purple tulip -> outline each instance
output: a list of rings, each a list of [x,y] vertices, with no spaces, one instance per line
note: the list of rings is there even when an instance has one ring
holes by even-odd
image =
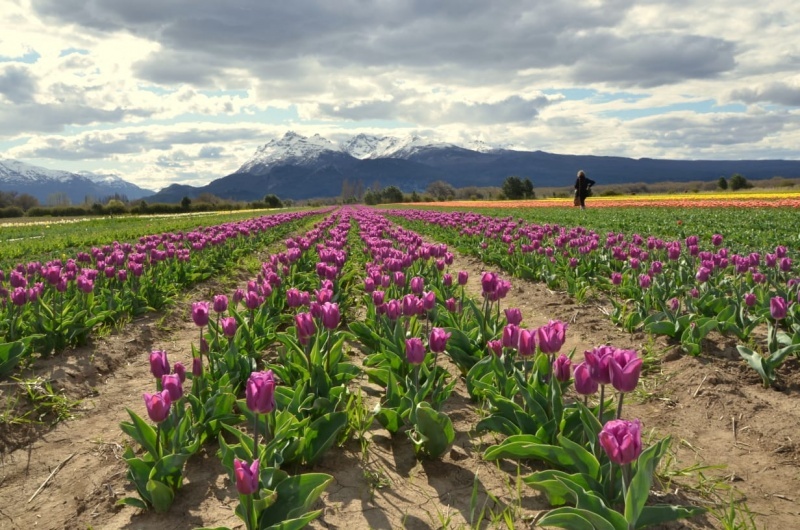
[[[452,297],[445,301],[445,307],[449,312],[454,313],[458,310],[458,303],[455,298]]]
[[[645,289],[649,288],[651,285],[652,280],[650,276],[647,274],[643,274],[639,275],[639,284],[640,288]]]
[[[434,291],[424,292],[421,299],[422,305],[424,311],[430,311],[434,309],[436,301],[436,297]]]
[[[143,395],[148,415],[153,422],[159,423],[165,420],[169,413],[171,402],[170,393],[166,390],[154,394],[144,393]]]
[[[246,383],[246,405],[251,412],[262,414],[267,414],[273,411],[276,407],[275,396],[275,388],[276,384],[272,370],[265,372],[252,372]]]
[[[535,351],[536,343],[535,332],[527,329],[521,328],[519,332],[517,344],[517,349],[520,356],[531,356]]]
[[[432,352],[437,353],[441,353],[445,351],[447,344],[447,342],[451,335],[442,328],[435,327],[431,329],[429,340],[429,347]]]
[[[237,329],[237,320],[233,317],[222,317],[220,320],[220,326],[222,329],[224,335],[229,338],[233,338],[235,336]]]
[[[398,319],[402,313],[402,307],[401,302],[395,299],[391,299],[386,304],[386,314],[389,319],[393,321]]]
[[[371,293],[374,292],[375,288],[375,283],[373,279],[369,277],[368,277],[364,279],[364,288],[365,292]]]
[[[340,313],[338,304],[334,303],[326,302],[321,305],[322,315],[322,322],[324,327],[330,330],[334,330],[338,327],[340,320]]]
[[[11,294],[11,299],[12,303],[16,306],[22,306],[26,304],[27,300],[27,290],[23,287],[16,287]]]
[[[589,371],[592,378],[596,383],[603,385],[611,384],[611,380],[609,364],[612,356],[615,349],[611,346],[601,346],[588,351],[584,351],[585,361],[589,367]]]
[[[245,306],[250,310],[254,310],[260,307],[262,303],[262,299],[256,291],[247,291],[244,296]]]
[[[219,295],[215,295],[213,299],[213,310],[217,313],[222,313],[226,311],[228,307],[228,300],[227,296],[221,294]]]
[[[566,382],[570,380],[571,376],[571,361],[565,354],[561,354],[558,358],[556,358],[553,364],[553,371],[555,375],[556,380],[562,382]]]
[[[236,487],[238,492],[243,495],[250,495],[258,491],[259,485],[259,460],[255,459],[249,467],[244,461],[234,458],[234,471],[236,479]]]
[[[201,377],[203,372],[202,357],[198,356],[199,357],[193,357],[192,362],[192,373],[194,377]]]
[[[711,270],[704,266],[699,268],[696,274],[696,280],[702,283],[708,281]]]
[[[392,280],[395,285],[399,287],[403,287],[406,283],[406,279],[405,274],[401,271],[396,271],[393,275]]]
[[[150,353],[149,360],[151,372],[154,377],[158,379],[161,379],[163,375],[170,373],[170,366],[168,362],[166,351],[155,350]]]
[[[311,336],[315,334],[316,330],[316,327],[314,323],[313,317],[310,313],[305,312],[299,313],[295,316],[295,323],[299,342],[304,345],[308,344]]]
[[[178,375],[181,383],[184,383],[186,379],[186,370],[184,366],[181,362],[176,362],[173,368],[173,373]]]
[[[723,236],[720,234],[715,234],[713,235],[712,236],[711,241],[714,246],[719,246],[722,244],[723,240]]]
[[[551,320],[546,325],[542,326],[535,330],[535,339],[541,351],[546,354],[557,353],[561,348],[565,341],[565,332],[567,328],[567,324],[563,322]]]
[[[641,424],[638,419],[633,421],[621,420],[612,420],[605,424],[598,437],[600,444],[603,448],[611,461],[619,465],[625,465],[637,460],[642,451],[641,428]]]
[[[756,304],[757,298],[755,294],[751,292],[744,294],[744,301],[747,307],[752,307]]]
[[[674,297],[668,301],[670,311],[674,313],[678,311],[680,307],[680,302],[677,298]]]
[[[405,340],[406,348],[406,355],[409,363],[415,365],[419,365],[423,363],[425,356],[425,350],[421,339],[417,337],[413,337]]]
[[[481,281],[483,296],[487,296],[495,292],[497,288],[498,281],[498,277],[495,273],[487,272],[483,272],[481,276]]]
[[[770,303],[770,313],[773,319],[778,320],[785,318],[787,314],[787,302],[783,297],[777,296],[771,298]]]
[[[784,257],[780,259],[779,263],[779,267],[781,271],[786,272],[791,272],[792,262],[791,258],[785,257]]]
[[[518,308],[508,308],[504,310],[506,318],[508,324],[520,325],[522,318],[521,310]]]
[[[200,302],[196,302],[192,304],[192,318],[194,322],[197,326],[202,327],[208,324],[209,318],[209,303],[204,301]]]
[[[517,325],[509,324],[504,327],[502,335],[502,343],[503,347],[510,348],[516,348],[518,342],[520,329]]]
[[[403,297],[402,302],[402,311],[403,315],[409,317],[417,314],[418,299],[415,294],[408,294]]]
[[[162,388],[169,393],[170,398],[172,402],[176,402],[184,395],[180,378],[178,374],[165,374],[161,376]]]
[[[629,350],[615,349],[608,363],[611,383],[616,390],[620,392],[629,392],[633,391],[638,383],[643,361],[634,350]]]
[[[421,277],[413,277],[410,282],[410,286],[412,293],[419,295],[423,292],[424,286],[424,279]]]
[[[596,393],[598,389],[598,383],[591,377],[589,365],[585,362],[582,362],[575,366],[574,371],[574,383],[576,392],[582,395],[590,395]]]
[[[443,275],[442,280],[443,286],[447,287],[451,287],[453,282],[453,278],[451,274],[447,273]]]
[[[502,342],[498,340],[492,340],[487,342],[487,346],[489,351],[493,352],[496,356],[500,356],[502,354],[503,346]]]
[[[613,272],[611,275],[611,281],[613,285],[620,285],[622,281],[622,277],[621,273],[617,272]]]
[[[459,271],[457,275],[457,278],[458,284],[462,286],[466,284],[468,280],[468,272],[466,271]]]

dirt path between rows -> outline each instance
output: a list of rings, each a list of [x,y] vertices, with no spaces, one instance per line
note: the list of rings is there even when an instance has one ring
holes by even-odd
[[[28,438],[19,438],[20,446],[12,449],[13,440],[5,440],[0,465],[0,529],[193,529],[201,526],[243,528],[233,512],[238,499],[210,443],[187,463],[185,484],[168,514],[143,513],[133,508],[114,506],[118,498],[136,494],[127,480],[121,454],[128,439],[119,428],[119,422],[127,419],[126,406],[144,415],[142,392],[154,389],[147,356],[152,349],[167,350],[171,364],[177,361],[190,365],[192,343],[197,341],[197,329],[191,322],[188,309],[192,301],[211,298],[212,285],[192,291],[168,316],[154,314],[132,322],[119,331],[94,339],[90,345],[37,364],[35,372],[72,399],[83,399],[73,418]],[[578,362],[584,350],[605,343],[657,354],[641,384],[645,390],[626,405],[625,417],[640,417],[646,433],[659,437],[671,434],[676,441],[668,472],[675,481],[663,485],[661,494],[682,502],[707,502],[712,498],[744,498],[759,527],[774,530],[800,527],[798,449],[800,410],[797,404],[798,379],[785,372],[785,391],[762,390],[759,380],[730,355],[733,347],[722,338],[709,342],[705,358],[688,358],[677,355],[667,342],[624,332],[611,324],[600,303],[574,304],[567,296],[519,279],[512,279],[513,288],[502,307],[520,307],[526,327],[535,327],[557,318],[569,323],[565,352],[575,349]],[[493,435],[475,436],[471,431],[480,417],[478,407],[471,402],[461,381],[445,407],[458,434],[452,451],[440,461],[417,462],[407,437],[392,438],[374,422],[366,460],[356,440],[329,452],[314,470],[335,476],[319,504],[324,513],[310,528],[387,529],[470,528],[482,511],[483,528],[502,528],[504,510],[518,528],[527,528],[547,505],[544,498],[517,480],[532,470],[506,461],[496,465],[480,458],[485,446],[496,441]],[[478,296],[483,263],[459,254],[450,271],[468,270],[470,292]],[[712,514],[668,528],[723,528]],[[365,402],[370,406],[379,400],[379,390],[359,379]],[[692,465],[717,466],[696,474],[686,476],[685,469]],[[30,498],[60,464],[58,471],[31,502]]]

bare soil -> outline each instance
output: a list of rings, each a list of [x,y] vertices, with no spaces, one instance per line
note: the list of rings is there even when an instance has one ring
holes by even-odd
[[[191,345],[199,335],[187,312],[192,300],[210,299],[211,287],[192,292],[168,314],[151,314],[79,348],[39,362],[24,378],[41,377],[63,396],[80,402],[72,419],[49,426],[50,417],[44,417],[41,424],[5,425],[0,437],[0,529],[190,529],[205,526],[244,527],[233,511],[239,498],[215,455],[217,447],[209,444],[187,463],[185,483],[169,513],[158,515],[115,505],[117,499],[135,494],[120,456],[128,441],[118,424],[127,419],[126,406],[144,415],[142,393],[154,389],[147,358],[151,349],[166,349],[171,363],[181,361],[190,367]],[[782,372],[783,390],[763,389],[755,373],[738,360],[734,344],[720,335],[708,341],[701,358],[684,357],[668,342],[619,330],[606,317],[602,300],[577,305],[565,295],[519,279],[511,279],[514,286],[503,307],[520,307],[526,327],[536,327],[556,318],[569,323],[565,353],[574,349],[579,362],[583,351],[605,343],[638,350],[652,357],[638,393],[626,402],[624,417],[641,419],[648,437],[673,436],[674,444],[653,495],[674,503],[701,504],[723,511],[729,499],[744,501],[761,529],[800,528],[800,467],[800,434],[797,363],[787,363]],[[311,528],[386,529],[470,528],[480,512],[485,515],[481,528],[504,528],[500,515],[505,509],[517,528],[532,528],[547,504],[544,498],[517,480],[533,470],[513,462],[490,463],[480,458],[485,447],[500,440],[491,435],[477,436],[471,431],[480,416],[479,406],[471,402],[461,381],[446,406],[458,434],[452,451],[439,461],[416,461],[410,441],[402,435],[393,438],[374,422],[365,458],[357,440],[331,451],[314,470],[335,476],[319,503],[323,515],[311,524]],[[468,270],[471,289],[477,295],[483,263],[459,255],[451,271]],[[723,528],[712,513],[667,528]],[[13,380],[0,385],[4,405],[21,394]],[[360,381],[368,405],[378,401],[380,392],[365,381]],[[471,503],[473,491],[477,492],[477,503]],[[691,466],[704,466],[691,473]]]

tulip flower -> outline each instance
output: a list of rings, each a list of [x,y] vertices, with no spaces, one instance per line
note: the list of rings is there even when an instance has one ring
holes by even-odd
[[[196,302],[192,304],[192,318],[194,322],[197,326],[202,327],[208,324],[209,318],[209,303],[204,301],[200,302]]]
[[[374,292],[375,290],[375,283],[373,279],[369,277],[368,277],[364,279],[364,291],[370,293]]]
[[[412,293],[419,295],[423,292],[424,286],[424,279],[421,277],[413,277],[410,282],[410,286]]]
[[[637,460],[642,451],[641,428],[641,424],[638,419],[633,421],[621,420],[612,420],[605,424],[598,436],[599,442],[612,462],[619,465],[626,465]]]
[[[340,313],[338,304],[334,303],[326,302],[321,305],[323,327],[327,328],[325,329],[334,330],[338,327],[340,320]]]
[[[487,346],[490,351],[499,357],[502,353],[503,349],[503,345],[501,341],[497,340],[492,340],[487,342]]]
[[[453,282],[453,278],[451,274],[447,273],[443,275],[442,280],[443,286],[447,287],[451,287]]]
[[[162,388],[169,393],[170,400],[173,402],[177,402],[183,395],[183,391],[180,376],[177,374],[164,374],[161,378]]]
[[[259,459],[256,458],[249,466],[244,461],[234,458],[234,471],[236,479],[236,487],[238,492],[243,495],[251,495],[257,492],[259,487]]]
[[[180,362],[176,362],[173,368],[173,373],[179,376],[180,381],[181,383],[185,382],[186,378],[186,371],[184,365]]]
[[[633,391],[638,383],[643,361],[634,350],[628,350],[616,349],[611,355],[608,362],[609,372],[611,383],[618,392],[629,392]]]
[[[773,319],[778,320],[785,318],[787,314],[787,302],[783,297],[777,296],[770,299],[770,313]]]
[[[540,351],[547,354],[556,353],[561,349],[565,341],[565,332],[567,328],[567,324],[560,321],[550,320],[547,325],[542,326],[535,330],[535,340],[539,347]]]
[[[524,328],[519,330],[517,345],[517,349],[520,356],[526,357],[532,355],[535,351],[536,344],[535,339],[535,332]]]
[[[502,343],[503,347],[508,348],[516,348],[518,344],[519,338],[519,327],[514,324],[509,324],[504,327],[502,335]]]
[[[566,382],[570,380],[571,376],[571,360],[563,353],[556,358],[553,364],[553,370],[555,377],[555,379],[561,382]]]
[[[165,420],[168,415],[170,410],[171,400],[169,391],[163,390],[154,394],[144,393],[143,395],[148,415],[153,422],[159,423]]]
[[[508,324],[519,325],[522,320],[522,316],[520,308],[508,308],[504,311],[506,318]]]
[[[252,372],[246,383],[246,403],[249,410],[255,413],[262,414],[267,414],[273,411],[276,407],[275,396],[274,397],[276,384],[272,370],[265,372]]]
[[[402,306],[401,302],[395,299],[391,299],[386,304],[386,315],[390,320],[395,321],[399,318],[402,313]]]
[[[213,299],[213,308],[214,312],[218,313],[222,313],[226,311],[228,306],[228,300],[227,296],[221,294],[219,295],[215,295]]]
[[[408,362],[413,365],[420,365],[424,361],[425,355],[425,350],[421,338],[413,337],[405,340],[406,348],[406,354]]]
[[[422,305],[424,311],[430,311],[434,309],[436,300],[436,296],[433,291],[429,291],[424,293],[421,299]]]
[[[744,294],[744,301],[746,306],[748,307],[752,307],[756,304],[757,298],[755,294],[751,292]]]
[[[483,296],[485,297],[495,292],[497,288],[498,281],[498,277],[495,273],[487,272],[483,272],[481,277],[481,281]]]
[[[311,336],[316,332],[316,327],[312,315],[306,312],[298,313],[295,317],[295,323],[299,342],[304,345],[308,344]]]
[[[11,300],[14,305],[20,307],[26,304],[27,300],[27,290],[23,287],[18,287],[14,289],[11,295]]]
[[[458,284],[462,286],[466,284],[468,281],[468,272],[466,271],[459,271],[457,275],[457,280]]]
[[[451,335],[442,328],[435,327],[431,329],[429,340],[429,347],[432,352],[436,353],[440,353],[445,351],[447,344],[447,342]]]
[[[198,356],[199,357],[193,357],[192,362],[192,373],[194,377],[201,377],[203,372],[202,357]]]
[[[224,335],[229,338],[233,338],[235,336],[237,329],[237,322],[235,317],[222,317],[220,320],[220,326],[222,330]]]
[[[151,372],[154,377],[160,380],[164,374],[170,374],[170,366],[167,359],[167,355],[165,351],[155,350],[150,353],[149,360]]]
[[[598,389],[598,383],[590,376],[590,367],[585,361],[575,366],[574,370],[575,390],[580,394],[586,396],[596,393]]]

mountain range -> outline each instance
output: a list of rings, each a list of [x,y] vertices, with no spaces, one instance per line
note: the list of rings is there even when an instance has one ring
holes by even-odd
[[[64,192],[72,204],[82,204],[88,198],[94,201],[117,195],[124,196],[132,200],[152,195],[154,191],[141,188],[115,175],[105,174],[97,174],[86,171],[75,173],[67,171],[49,169],[10,159],[0,159],[0,191],[15,191],[20,194],[28,194],[37,198],[41,204],[46,204],[51,195]]]
[[[442,180],[456,187],[475,186],[500,186],[508,176],[530,178],[535,187],[572,186],[578,169],[584,169],[590,178],[601,184],[709,181],[739,173],[750,179],[767,179],[775,176],[800,177],[800,161],[788,160],[680,160],[556,154],[539,151],[526,151],[479,142],[464,146],[432,141],[419,136],[396,137],[359,134],[337,144],[316,134],[308,137],[289,131],[281,138],[274,139],[263,145],[235,172],[201,187],[174,184],[147,198],[147,202],[178,202],[185,196],[192,198],[206,191],[222,198],[250,201],[263,198],[267,194],[298,200],[340,195],[345,179],[352,185],[361,182],[365,188],[395,186],[405,192],[424,191],[431,182]]]
[[[363,188],[395,186],[405,192],[423,191],[434,181],[445,181],[456,187],[477,186],[500,186],[508,176],[529,178],[536,187],[572,187],[578,169],[584,169],[590,178],[600,184],[710,181],[738,173],[749,179],[758,180],[780,176],[789,178],[800,177],[800,160],[680,160],[556,154],[540,151],[527,151],[480,141],[464,145],[439,142],[415,135],[400,138],[359,134],[335,143],[317,134],[307,137],[290,131],[263,145],[233,173],[199,187],[173,184],[156,193],[143,189],[116,176],[45,169],[13,160],[0,160],[0,190],[31,194],[44,203],[53,192],[65,192],[73,203],[82,203],[87,195],[99,199],[117,194],[124,195],[131,200],[142,198],[149,202],[175,203],[207,193],[226,199],[246,201],[260,200],[270,193],[284,199],[302,199],[340,196],[345,180],[352,186],[360,184]]]

